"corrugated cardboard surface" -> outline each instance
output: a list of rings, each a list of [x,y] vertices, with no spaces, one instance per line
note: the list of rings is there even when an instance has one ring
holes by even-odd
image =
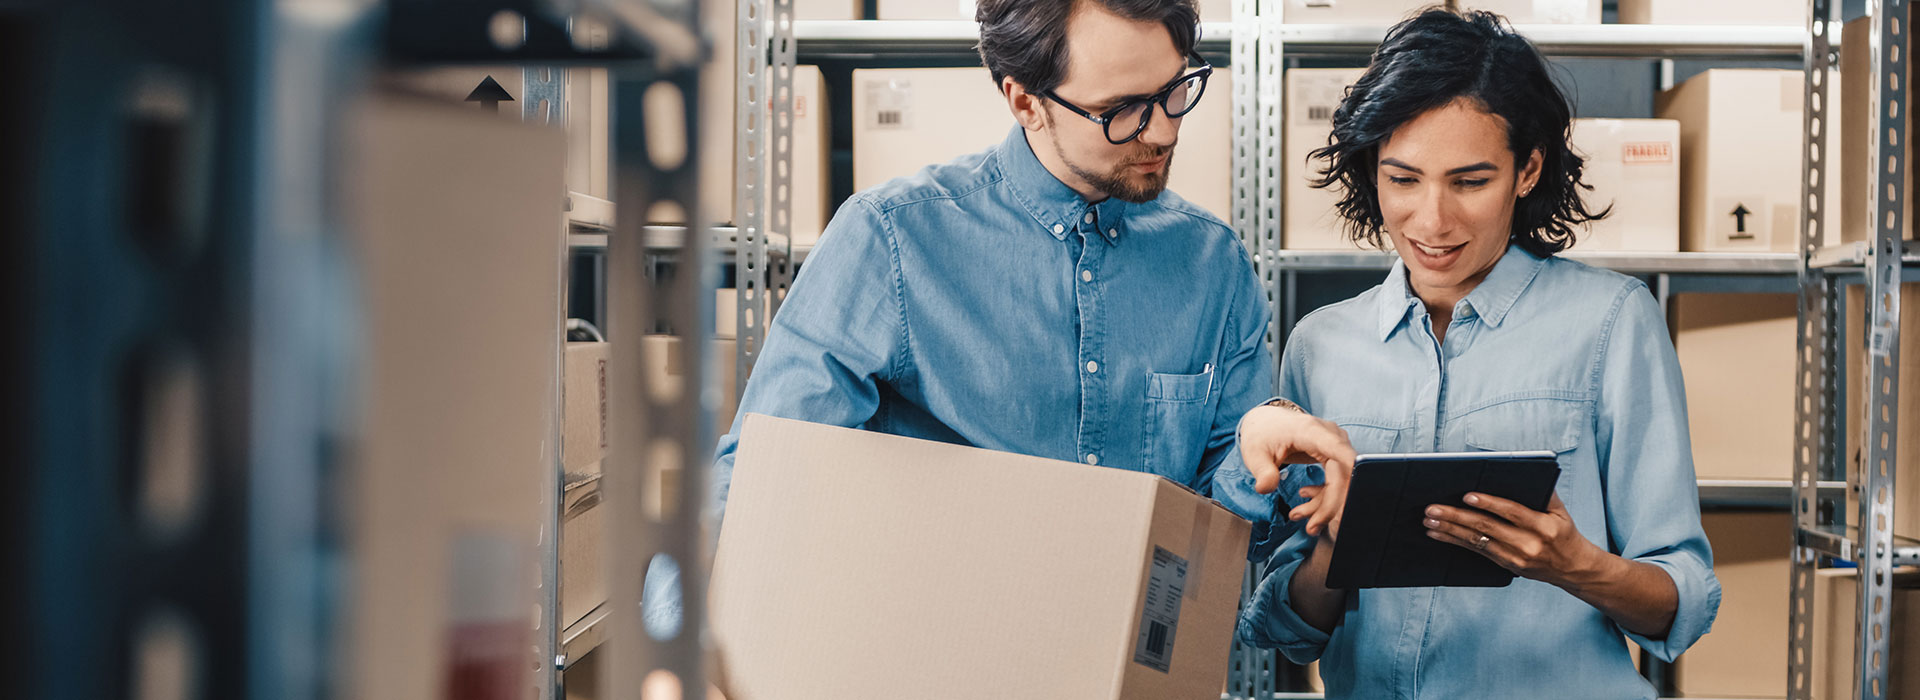
[[[877,18],[883,20],[958,20],[975,21],[977,4],[976,0],[877,0]],[[1198,2],[1201,22],[1226,22],[1231,20],[1232,0],[1203,0]]]
[[[1898,475],[1893,496],[1896,500],[1893,528],[1895,535],[1920,539],[1920,477],[1915,471],[1920,463],[1920,431],[1913,428],[1920,423],[1920,335],[1909,329],[1920,329],[1920,283],[1903,284],[1900,293],[1900,326],[1902,330],[1898,362],[1899,378],[1897,414],[1899,427],[1896,442]],[[1866,432],[1867,370],[1864,326],[1867,322],[1864,286],[1851,284],[1847,289],[1845,325],[1846,338],[1845,375],[1847,404],[1844,442],[1849,473],[1858,484],[1866,466],[1862,439]],[[1857,521],[1858,507],[1849,489],[1848,523]]]
[[[1813,640],[1812,697],[1816,700],[1847,700],[1857,696],[1854,666],[1856,651],[1857,608],[1859,577],[1856,569],[1823,569],[1816,572],[1813,593]],[[1902,568],[1895,571],[1889,650],[1892,656],[1886,661],[1889,671],[1889,698],[1920,698],[1920,569]]]
[[[1462,9],[1491,11],[1502,15],[1515,24],[1601,24],[1603,15],[1601,0],[1450,0],[1449,5]]]
[[[1684,696],[1722,698],[1783,698],[1786,693],[1785,654],[1787,647],[1789,584],[1789,557],[1793,530],[1792,515],[1784,512],[1759,513],[1706,513],[1701,520],[1713,548],[1714,570],[1722,586],[1722,602],[1711,631],[1681,656],[1676,668],[1679,690]]]
[[[595,479],[567,487],[563,501],[560,546],[560,623],[563,629],[575,623],[608,599],[607,568],[604,564],[606,516],[599,480]]]
[[[1709,252],[1792,252],[1798,249],[1803,187],[1801,145],[1803,138],[1804,75],[1800,70],[1717,69],[1707,71],[1656,97],[1656,116],[1681,122],[1682,250]],[[1824,222],[1827,232],[1837,231],[1841,221],[1838,210],[1830,207]],[[1838,154],[1840,142],[1837,132],[1829,130],[1825,153]],[[1827,201],[1839,201],[1839,179],[1828,179]],[[1829,120],[1840,119],[1838,103],[1830,100]],[[1829,167],[1845,168],[1844,158],[1830,157]]]
[[[1670,322],[1686,388],[1689,425],[1696,475],[1702,479],[1792,479],[1794,445],[1797,297],[1791,294],[1680,294],[1672,296]]]
[[[1618,0],[1618,22],[1624,24],[1701,25],[1765,25],[1804,28],[1810,3],[1799,0]]]
[[[336,184],[347,202],[349,239],[364,291],[358,310],[365,315],[362,378],[345,502],[351,511],[349,590],[354,592],[338,652],[354,675],[338,680],[346,696],[370,700],[438,698],[454,667],[483,671],[501,662],[508,673],[525,675],[525,645],[490,650],[483,641],[531,640],[536,541],[544,475],[554,462],[560,351],[562,133],[424,100],[377,97],[353,107],[344,125],[344,175]]]
[[[1856,165],[1838,170],[1837,180],[1841,186],[1841,197],[1837,200],[1830,198],[1827,206],[1840,208],[1842,217],[1839,240],[1849,242],[1867,240],[1874,226],[1868,215],[1869,197],[1878,195],[1869,177],[1875,174],[1869,164],[1879,159],[1868,155],[1881,110],[1875,109],[1869,89],[1873,81],[1871,75],[1871,39],[1875,29],[1871,17],[1863,17],[1846,23],[1842,30],[1839,71],[1839,91],[1829,87],[1828,98],[1846,107],[1838,119],[1828,120],[1841,128],[1841,162]],[[1912,239],[1915,226],[1912,218],[1911,199],[1910,195],[1901,199],[1905,238]],[[1909,159],[1913,151],[1910,140],[1916,132],[1912,111],[1908,110],[1905,116]],[[1903,192],[1913,193],[1913,169],[1909,160]],[[1913,73],[1909,64],[1907,75],[1909,84]],[[1909,43],[1907,56],[1915,44]],[[1835,170],[1828,169],[1829,178]]]
[[[854,188],[861,191],[930,166],[986,149],[1002,142],[1016,122],[985,68],[924,68],[916,69],[863,69],[854,71]],[[1203,101],[1182,119],[1167,188],[1226,221],[1231,218],[1231,77],[1225,67],[1218,67],[1209,79]],[[879,117],[883,112],[890,115],[884,124]]]
[[[1335,209],[1342,192],[1339,186],[1325,189],[1312,188],[1309,184],[1327,164],[1322,160],[1308,160],[1312,150],[1327,146],[1332,127],[1332,117],[1348,87],[1364,73],[1364,68],[1296,68],[1286,71],[1286,115],[1283,138],[1285,183],[1282,189],[1284,226],[1282,233],[1282,247],[1289,249],[1359,250],[1359,245],[1346,240],[1341,230],[1342,222]]]
[[[611,345],[607,343],[582,343],[567,343],[565,355],[563,456],[563,463],[568,473],[596,473],[607,449],[608,367],[611,357]]]
[[[732,700],[795,700],[896,697],[904,692],[918,699],[1194,698],[1217,695],[1225,679],[1230,638],[1241,585],[1248,525],[1212,503],[1156,476],[752,415],[746,422],[711,588],[712,622]],[[1166,674],[1134,661],[1150,564],[1157,547],[1186,559],[1190,567]]]
[[[1392,25],[1417,14],[1419,10],[1443,3],[1411,0],[1285,0],[1283,8],[1285,22],[1292,24],[1353,24]]]
[[[1575,119],[1570,139],[1576,152],[1586,157],[1581,180],[1594,188],[1581,194],[1592,212],[1612,207],[1608,216],[1593,224],[1589,231],[1577,232],[1575,251],[1605,251],[1674,252],[1679,250],[1680,149],[1678,121],[1659,119]]]

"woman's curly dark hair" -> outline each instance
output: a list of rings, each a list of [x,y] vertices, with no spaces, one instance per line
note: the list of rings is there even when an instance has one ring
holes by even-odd
[[[1312,151],[1309,158],[1329,161],[1311,185],[1322,189],[1339,183],[1345,191],[1337,206],[1349,238],[1383,248],[1383,221],[1375,180],[1379,147],[1396,129],[1428,111],[1465,97],[1506,122],[1509,147],[1520,165],[1537,149],[1542,155],[1542,174],[1535,188],[1515,205],[1510,241],[1539,256],[1549,256],[1573,245],[1576,227],[1606,216],[1610,210],[1589,211],[1579,192],[1593,189],[1580,181],[1584,159],[1568,148],[1572,109],[1549,73],[1546,61],[1530,42],[1512,31],[1504,18],[1489,12],[1430,9],[1393,27],[1373,56],[1367,70],[1349,89],[1333,116],[1333,130],[1327,146]]]

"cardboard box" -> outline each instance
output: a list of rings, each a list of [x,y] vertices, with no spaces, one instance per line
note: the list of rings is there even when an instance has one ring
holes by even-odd
[[[1602,24],[1602,3],[1598,0],[1449,0],[1449,5],[1458,9],[1492,11],[1505,17],[1512,23],[1518,25],[1541,24]]]
[[[1920,465],[1920,414],[1920,334],[1912,329],[1920,329],[1920,283],[1903,284],[1899,295],[1901,338],[1898,362],[1899,374],[1896,455],[1894,534],[1920,540]],[[1864,285],[1848,285],[1844,326],[1846,335],[1845,368],[1846,421],[1844,425],[1845,457],[1851,482],[1858,485],[1866,467],[1863,440],[1869,428],[1866,424],[1867,390],[1865,328],[1867,322]],[[1858,523],[1858,503],[1853,490],[1849,489],[1847,523]]]
[[[1437,2],[1406,0],[1284,0],[1282,19],[1287,24],[1359,24],[1384,26],[1398,23],[1416,14],[1424,8],[1441,4]]]
[[[792,222],[791,241],[792,245],[812,245],[816,243],[831,213],[829,202],[830,175],[828,151],[830,140],[829,102],[824,80],[817,65],[801,65],[794,68],[793,79],[790,197]]]
[[[684,380],[687,364],[679,337],[666,335],[647,335],[643,341],[643,365],[650,390],[659,390],[663,401],[677,400],[677,391],[664,391],[663,387],[679,387]],[[738,407],[737,383],[737,341],[730,339],[712,339],[709,346],[709,363],[714,367],[719,384],[720,394],[714,415],[716,430],[723,431],[730,425]]]
[[[1810,3],[1799,0],[1618,0],[1618,23],[1625,24],[1696,25],[1756,25],[1806,27]]]
[[[1698,294],[1676,294],[1670,299],[1671,326],[1684,380],[1695,471],[1699,479],[1748,480],[1791,480],[1794,466],[1795,391],[1797,327],[1797,296],[1790,294]]]
[[[1795,252],[1798,248],[1803,187],[1801,145],[1804,140],[1803,106],[1805,99],[1803,72],[1795,70],[1747,69],[1717,69],[1707,71],[1656,97],[1657,117],[1677,120],[1681,123],[1682,221],[1682,250],[1706,252]],[[1825,230],[1834,232],[1841,222],[1836,209],[1828,209]],[[1827,201],[1838,201],[1840,189],[1838,178],[1829,178]],[[1840,142],[1836,133],[1830,130],[1826,153],[1837,153]],[[1834,158],[1836,167],[1844,167],[1844,158]]]
[[[1332,129],[1332,117],[1348,87],[1360,78],[1365,69],[1353,68],[1295,68],[1286,71],[1286,118],[1283,137],[1284,177],[1282,246],[1288,249],[1358,250],[1360,245],[1347,240],[1342,231],[1342,222],[1335,209],[1341,193],[1340,187],[1317,189],[1308,185],[1327,164],[1321,160],[1308,160],[1312,151],[1327,145]]]
[[[1829,84],[1829,99],[1845,107],[1837,122],[1841,136],[1840,162],[1853,165],[1838,169],[1837,181],[1841,187],[1840,199],[1829,197],[1828,206],[1841,209],[1839,240],[1844,242],[1867,241],[1874,232],[1874,223],[1868,215],[1869,197],[1877,195],[1872,164],[1879,160],[1877,153],[1870,156],[1869,151],[1879,114],[1869,89],[1872,83],[1870,42],[1875,29],[1870,16],[1845,23],[1842,31],[1838,91]],[[1912,111],[1906,112],[1906,133],[1909,139],[1908,160],[1903,191],[1910,195],[1901,199],[1904,227],[1903,238],[1913,240],[1915,228],[1910,194],[1914,192],[1911,138],[1916,134]],[[1909,64],[1906,83],[1910,85],[1913,73]],[[1911,56],[1911,43],[1904,55]],[[1834,170],[1830,169],[1827,176],[1834,177]]]
[[[1737,513],[1715,512],[1703,514],[1702,523],[1713,549],[1714,571],[1722,587],[1722,600],[1712,630],[1681,656],[1676,665],[1678,691],[1684,696],[1725,698],[1740,697],[1786,697],[1787,675],[1784,660],[1787,647],[1789,599],[1789,560],[1794,528],[1790,512]]]
[[[926,68],[918,69],[863,69],[854,71],[854,188],[861,191],[930,166],[986,149],[1002,142],[1016,122],[985,68]],[[1183,118],[1168,188],[1226,221],[1231,218],[1231,77],[1224,66],[1213,72],[1200,105]]]
[[[607,68],[572,67],[566,70],[567,178],[567,190],[607,200],[615,198],[611,188],[610,158],[611,150],[610,84]]]
[[[1611,207],[1609,215],[1576,235],[1575,250],[1586,252],[1599,251],[1670,252],[1679,251],[1680,192],[1680,126],[1677,121],[1662,119],[1575,119],[1570,137],[1575,151],[1586,157],[1582,180],[1594,188],[1582,193],[1586,203],[1594,212]]]
[[[1106,698],[1152,699],[1217,697],[1225,681],[1245,562],[1249,525],[1214,502],[1154,475],[751,415],[747,417],[711,586],[711,630],[729,675],[722,684],[733,697],[820,700],[893,697],[908,687],[919,700]]]
[[[564,493],[562,515],[559,570],[561,625],[563,630],[579,621],[608,599],[609,587],[604,545],[607,513],[600,487],[602,480],[592,479],[569,486]]]
[[[1816,700],[1845,700],[1856,697],[1855,672],[1858,586],[1859,580],[1856,568],[1816,570],[1813,591],[1813,628],[1812,697]],[[1889,649],[1892,656],[1886,663],[1889,673],[1888,698],[1920,698],[1920,570],[1906,567],[1895,570]]]
[[[567,343],[564,362],[563,465],[567,473],[596,473],[600,462],[606,456],[608,416],[607,372],[611,356],[611,344],[598,342]]]
[[[886,20],[955,20],[976,21],[977,2],[973,0],[877,0],[877,19]],[[1232,0],[1201,0],[1198,4],[1201,22],[1231,22]]]
[[[364,328],[352,416],[340,497],[346,554],[343,587],[353,591],[336,649],[351,674],[340,679],[341,695],[372,700],[439,697],[500,698],[497,688],[528,687],[542,497],[554,486],[542,480],[559,457],[553,436],[560,408],[561,211],[565,149],[562,131],[481,114],[475,109],[380,93],[342,108],[340,170],[329,186],[341,196],[349,254],[356,261]]]

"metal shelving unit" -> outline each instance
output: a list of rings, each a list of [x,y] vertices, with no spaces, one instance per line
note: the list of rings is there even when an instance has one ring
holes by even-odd
[[[1909,12],[1908,0],[1870,0],[1867,10],[1873,24],[1870,66],[1870,162],[1863,166],[1871,172],[1867,220],[1873,228],[1866,242],[1821,248],[1824,208],[1824,178],[1835,175],[1826,166],[1824,148],[1833,70],[1839,59],[1833,43],[1836,9],[1831,0],[1812,0],[1805,61],[1807,109],[1803,142],[1804,194],[1810,204],[1801,223],[1795,465],[1794,511],[1797,523],[1790,587],[1789,698],[1813,698],[1813,630],[1819,613],[1812,598],[1815,569],[1828,557],[1858,565],[1853,678],[1856,698],[1882,700],[1889,691],[1893,610],[1891,568],[1920,563],[1920,544],[1893,537],[1899,425],[1900,285],[1906,280],[1903,203],[1908,147],[1906,130]],[[1846,366],[1840,336],[1842,323],[1865,321],[1866,352],[1867,396],[1852,396],[1841,388]],[[1863,318],[1843,318],[1842,285],[1845,277],[1863,277],[1869,308]],[[1840,447],[1843,428],[1861,435],[1865,469],[1853,470]],[[1866,403],[1867,426],[1846,425],[1840,399]],[[1849,493],[1838,495],[1816,488],[1818,478],[1844,475]],[[1846,504],[1850,493],[1858,504],[1852,513]]]
[[[1383,39],[1387,26],[1283,25],[1279,0],[1234,0],[1232,22],[1202,24],[1201,51],[1229,55],[1233,77],[1233,207],[1228,219],[1250,249],[1277,322],[1268,340],[1278,348],[1301,277],[1317,273],[1386,270],[1394,260],[1390,253],[1359,251],[1294,251],[1280,248],[1281,209],[1279,159],[1282,147],[1282,67],[1287,59],[1301,56],[1366,55]],[[1792,27],[1729,27],[1609,25],[1532,25],[1517,28],[1552,56],[1652,58],[1801,58],[1808,49],[1807,31]],[[973,55],[978,26],[966,21],[798,21],[790,25],[798,61],[921,58],[935,59]],[[1656,289],[1663,299],[1668,288],[1783,291],[1801,265],[1793,253],[1739,255],[1708,253],[1641,254],[1572,252],[1567,257],[1625,273],[1656,276]],[[1701,502],[1711,508],[1788,508],[1794,485],[1784,481],[1702,481]],[[1278,693],[1275,687],[1280,671],[1276,654],[1235,647],[1229,697],[1319,697],[1313,694]],[[1821,493],[1838,493],[1838,482],[1821,482]],[[805,253],[796,250],[791,257],[798,262]]]

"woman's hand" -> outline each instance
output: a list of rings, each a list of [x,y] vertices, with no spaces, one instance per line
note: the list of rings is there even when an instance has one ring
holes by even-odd
[[[1301,496],[1309,501],[1289,511],[1288,520],[1308,519],[1305,530],[1315,537],[1330,529],[1336,531],[1343,511],[1347,488],[1356,454],[1345,431],[1335,423],[1315,417],[1295,408],[1266,405],[1250,410],[1242,420],[1239,433],[1239,446],[1244,462],[1254,480],[1257,493],[1272,493],[1279,487],[1285,465],[1319,463],[1326,477],[1324,486],[1302,488]]]
[[[1511,500],[1470,492],[1464,499],[1469,508],[1434,504],[1427,507],[1425,523],[1430,537],[1474,551],[1515,574],[1565,588],[1589,581],[1611,555],[1592,543],[1579,533],[1567,509],[1556,494],[1551,499],[1546,513],[1538,512]]]

